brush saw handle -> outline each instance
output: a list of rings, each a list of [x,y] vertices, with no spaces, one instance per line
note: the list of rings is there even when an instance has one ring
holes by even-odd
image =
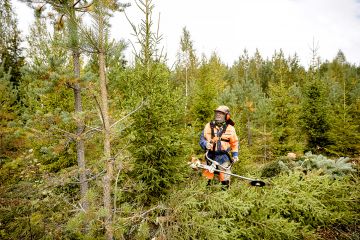
[[[208,152],[207,150],[205,156],[208,161],[212,163],[211,166],[215,165],[213,166],[217,167],[217,166],[224,170],[230,170],[233,164],[232,160],[231,162],[230,160],[231,164],[227,167],[225,167],[221,165],[217,162],[209,157],[208,154],[209,150]]]

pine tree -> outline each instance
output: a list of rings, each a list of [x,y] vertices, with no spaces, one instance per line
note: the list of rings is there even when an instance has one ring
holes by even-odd
[[[68,59],[66,55],[66,51],[59,46],[64,39],[64,35],[60,32],[55,32],[54,35],[49,34],[44,20],[37,18],[30,29],[31,35],[27,38],[29,47],[27,51],[28,54],[27,63],[23,70],[24,74],[21,84],[19,87],[19,92],[23,107],[21,117],[25,124],[25,128],[29,131],[29,140],[36,136],[38,141],[32,141],[31,144],[48,171],[56,172],[61,169],[74,165],[73,158],[64,157],[61,155],[68,150],[66,146],[73,147],[63,140],[73,137],[71,133],[73,125],[69,122],[70,112],[73,108],[69,104],[70,94],[67,88],[63,87],[64,82],[70,71],[68,65]]]
[[[106,73],[105,67],[106,63],[105,56],[105,47],[107,36],[107,28],[109,13],[109,3],[101,1],[96,1],[94,4],[94,18],[96,26],[95,27],[97,32],[95,33],[97,46],[96,47],[98,57],[99,77],[99,81],[101,96],[101,103],[100,107],[102,124],[103,124],[103,143],[104,151],[103,151],[106,173],[103,179],[103,187],[104,191],[103,195],[104,207],[106,211],[104,226],[106,231],[106,238],[110,240],[113,239],[113,210],[111,193],[112,191],[112,187],[114,162],[111,156],[111,143],[110,120],[108,99],[108,95]]]
[[[104,221],[103,225],[105,229],[105,234],[107,239],[113,239],[114,235],[114,229],[113,225],[114,215],[113,197],[112,196],[114,188],[112,186],[114,179],[114,164],[115,158],[112,154],[111,142],[112,138],[112,132],[111,128],[115,123],[111,125],[111,118],[109,106],[108,81],[106,69],[107,62],[106,57],[108,53],[109,39],[109,30],[110,26],[109,21],[112,12],[121,10],[128,5],[119,4],[115,1],[105,1],[99,0],[93,2],[91,8],[91,15],[94,24],[92,29],[87,29],[85,33],[87,43],[91,50],[96,53],[97,65],[97,74],[99,78],[100,100],[98,106],[100,114],[100,118],[102,125],[101,129],[103,134],[103,148],[102,161],[104,164],[105,174],[103,178],[103,204],[105,212],[104,215]]]
[[[48,12],[47,16],[54,21],[54,30],[59,31],[68,30],[66,36],[67,37],[66,42],[61,44],[65,49],[71,51],[72,59],[72,64],[73,74],[68,77],[68,81],[66,82],[66,86],[72,89],[74,94],[74,109],[75,115],[74,117],[76,125],[76,136],[74,139],[76,143],[76,157],[79,170],[80,186],[81,206],[87,211],[88,207],[88,203],[86,199],[86,194],[88,190],[88,184],[86,174],[85,143],[84,136],[83,134],[85,129],[84,118],[82,94],[82,90],[80,74],[81,67],[80,58],[80,49],[79,24],[82,20],[78,17],[77,12],[86,12],[88,7],[91,5],[86,1],[69,1],[61,2],[54,0],[48,1],[44,1],[42,6],[38,8],[38,2],[34,3],[29,0],[29,1],[33,6],[38,17],[42,17],[44,9],[49,4],[54,12]]]
[[[197,77],[197,71],[198,61],[193,47],[193,43],[191,39],[190,32],[184,27],[180,42],[180,50],[178,54],[178,60],[175,71],[175,79],[176,83],[180,84],[184,90],[185,100],[185,115],[186,117],[189,107],[188,106],[194,91],[195,82]]]

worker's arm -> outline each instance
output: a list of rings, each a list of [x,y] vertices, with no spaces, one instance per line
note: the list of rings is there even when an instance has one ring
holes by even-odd
[[[201,134],[199,144],[203,150],[206,150],[207,148],[207,140],[205,138],[204,133],[204,129]]]
[[[238,138],[234,127],[231,131],[231,135],[229,139],[230,140],[229,142],[231,150],[232,156],[234,159],[234,160],[238,158],[239,146]]]

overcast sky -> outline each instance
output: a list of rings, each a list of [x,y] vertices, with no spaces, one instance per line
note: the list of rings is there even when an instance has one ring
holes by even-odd
[[[163,44],[167,53],[169,66],[175,61],[182,32],[182,28],[186,26],[189,31],[198,55],[204,54],[209,57],[214,50],[221,58],[224,63],[230,65],[242,54],[245,47],[251,56],[257,48],[264,58],[272,56],[275,50],[283,49],[286,56],[297,53],[303,65],[307,67],[311,58],[311,47],[314,42],[318,47],[318,53],[322,60],[330,60],[334,58],[338,50],[341,49],[350,63],[360,64],[360,0],[227,0],[223,1],[209,0],[153,0],[155,7],[153,17],[155,21],[158,17],[159,11],[161,16],[160,31],[163,35]],[[116,39],[134,40],[131,35],[131,28],[122,13],[118,13],[111,19],[112,29],[112,36]],[[25,5],[15,0],[12,0],[19,20],[19,27],[27,35],[29,25],[32,21],[32,11]],[[130,19],[135,23],[140,23],[142,14],[132,0],[128,0],[133,5],[126,10]],[[132,56],[129,49],[127,56]]]

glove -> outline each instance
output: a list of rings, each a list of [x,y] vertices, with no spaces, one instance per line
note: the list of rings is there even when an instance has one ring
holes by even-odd
[[[235,162],[239,161],[238,156],[234,157],[233,157],[232,161],[233,159],[233,163],[237,163]]]
[[[209,142],[207,142],[206,145],[206,149],[211,150],[213,148],[213,144]]]

